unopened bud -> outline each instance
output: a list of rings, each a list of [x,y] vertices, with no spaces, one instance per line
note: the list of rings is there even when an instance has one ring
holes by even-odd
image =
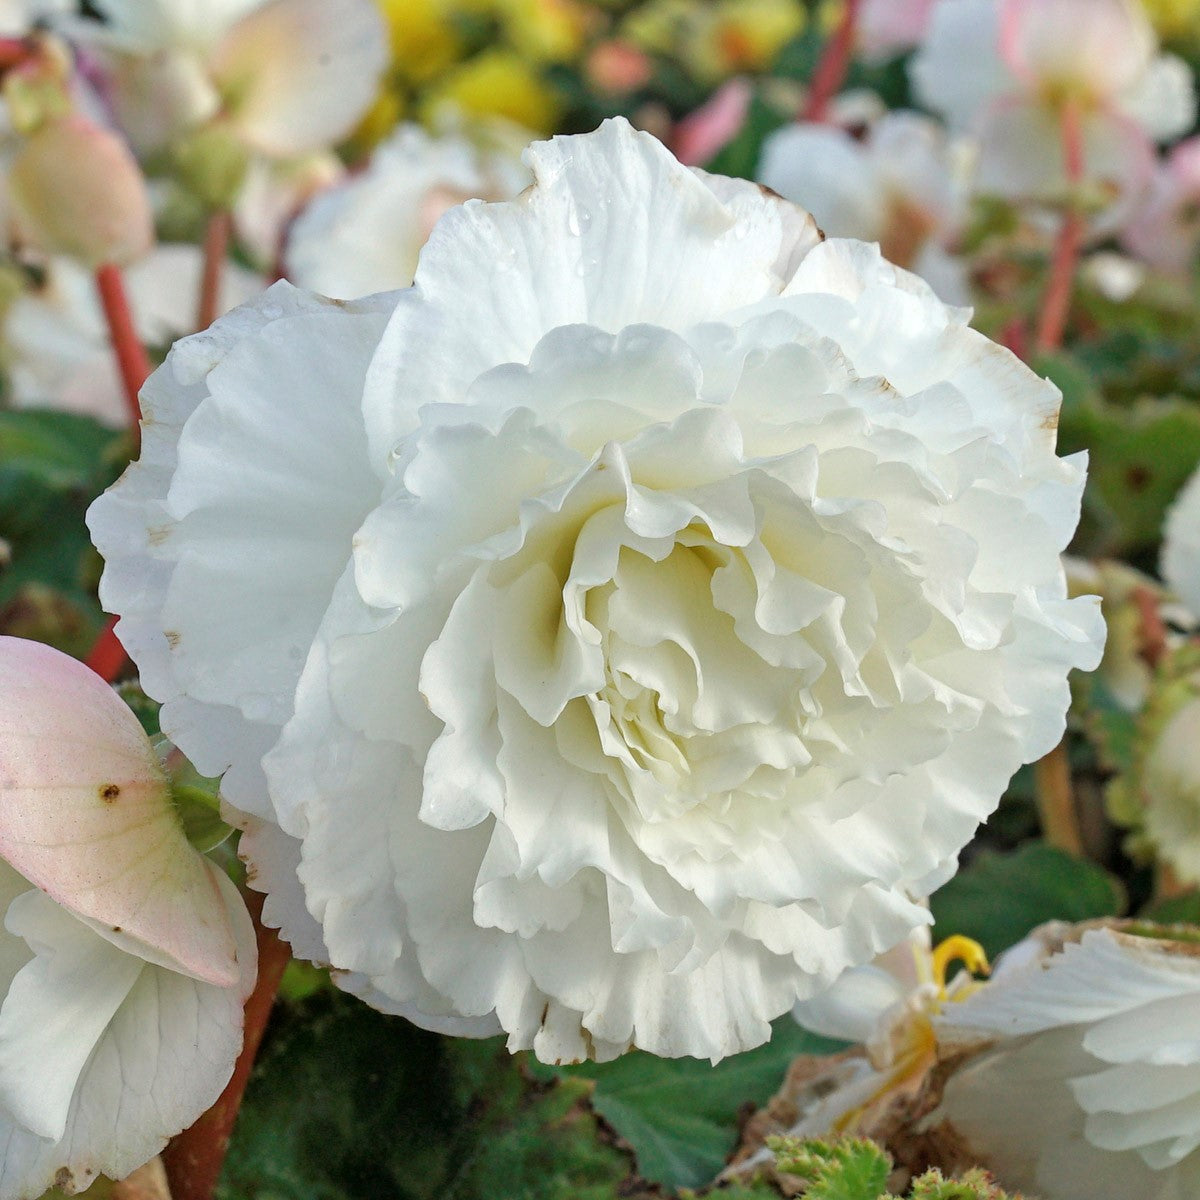
[[[19,239],[46,253],[71,256],[94,268],[106,263],[124,265],[147,253],[154,241],[153,219],[143,175],[127,146],[117,135],[76,113],[63,118],[48,121],[33,131],[13,160],[9,180],[14,222]]]

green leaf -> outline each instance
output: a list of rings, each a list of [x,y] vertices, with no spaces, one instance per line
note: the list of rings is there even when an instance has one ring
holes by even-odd
[[[320,992],[298,1005],[283,1005],[276,1011],[244,1101],[218,1192],[222,1200],[497,1200],[612,1200],[631,1174],[631,1160],[606,1138],[586,1103],[589,1086],[582,1080],[531,1081],[501,1040],[446,1039],[378,1013],[342,993]]]
[[[960,933],[979,942],[991,957],[1016,943],[1037,926],[1049,920],[1079,921],[1121,914],[1125,905],[1123,890],[1119,882],[1096,864],[1075,858],[1042,842],[1032,842],[1009,854],[985,852],[930,898],[938,938]]]
[[[17,411],[0,410],[0,469],[6,474],[19,475],[34,479],[52,489],[88,488],[117,461],[118,445],[124,442],[125,436],[87,417],[49,409],[26,409]]]
[[[736,1143],[738,1117],[748,1106],[761,1107],[780,1087],[788,1065],[797,1055],[833,1053],[843,1044],[809,1034],[787,1016],[776,1023],[773,1039],[767,1045],[722,1061],[716,1067],[697,1059],[661,1059],[637,1050],[609,1063],[539,1069],[545,1072],[595,1081],[592,1106],[634,1149],[640,1176],[673,1188],[703,1186],[717,1175]]]
[[[1108,552],[1152,547],[1160,541],[1164,512],[1200,461],[1200,408],[1180,400],[1145,400],[1127,408],[1083,404],[1076,413],[1064,413],[1061,429],[1061,448],[1064,453],[1080,449],[1089,450],[1089,477],[1087,499],[1099,526],[1107,530],[1110,544],[1098,547]]]

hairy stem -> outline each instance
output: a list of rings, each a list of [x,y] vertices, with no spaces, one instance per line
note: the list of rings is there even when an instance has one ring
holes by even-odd
[[[228,210],[222,209],[210,214],[206,230],[204,244],[203,272],[197,310],[196,326],[199,331],[209,327],[218,316],[222,278],[232,231],[232,217]]]
[[[826,120],[830,103],[841,87],[845,79],[854,47],[858,17],[861,0],[846,0],[843,14],[838,26],[824,48],[810,84],[808,98],[802,113],[802,119],[817,123]]]
[[[243,893],[255,928],[258,951],[258,976],[254,989],[245,1005],[244,1042],[229,1082],[215,1104],[189,1128],[173,1138],[162,1156],[170,1183],[172,1200],[212,1200],[245,1090],[274,1002],[284,970],[290,958],[290,948],[274,931],[262,924],[261,915],[264,896],[246,889]]]
[[[138,395],[151,370],[150,361],[136,331],[121,271],[115,264],[109,263],[99,267],[95,274],[96,285],[109,329],[111,343],[121,377],[125,399],[135,439],[140,441],[140,427],[141,413]]]

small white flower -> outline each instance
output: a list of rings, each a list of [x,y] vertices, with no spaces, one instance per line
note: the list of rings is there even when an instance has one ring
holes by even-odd
[[[1043,937],[1015,949],[1015,959],[989,984],[960,1004],[946,1007],[938,1023],[941,1041],[988,1039],[996,1043],[950,1076],[938,1116],[948,1121],[1007,1187],[1024,1189],[1050,1200],[1184,1200],[1200,1192],[1200,946],[1138,935],[1135,926],[1129,932],[1107,928],[1087,929],[1047,955]]]
[[[936,123],[913,112],[889,113],[870,125],[862,140],[828,124],[791,123],[772,134],[765,141],[757,178],[782,196],[808,209],[826,235],[878,242],[885,257],[922,275],[949,304],[970,302],[965,266],[948,252],[965,218],[965,191],[952,170],[952,157],[944,134]]]
[[[717,1058],[765,1041],[771,1020],[928,922],[917,897],[941,882],[1019,764],[1049,751],[1062,733],[1070,667],[1096,665],[1104,633],[1094,601],[1068,599],[1059,556],[1077,521],[1084,463],[1054,456],[1057,392],[943,306],[924,285],[858,242],[821,240],[808,214],[750,184],[686,170],[650,137],[614,120],[592,135],[542,142],[527,153],[536,185],[512,203],[468,202],[443,216],[422,253],[413,289],[342,306],[310,300],[283,285],[178,347],[146,387],[144,457],[89,515],[107,566],[101,590],[170,733],[205,774],[228,768],[223,793],[254,820],[245,847],[276,879],[297,871],[273,918],[324,949],[357,990],[428,1025],[475,1033],[500,1029],[545,1059],[610,1058],[629,1047]]]
[[[252,151],[277,159],[323,150],[350,131],[374,98],[386,61],[386,28],[373,0],[97,0],[106,24],[77,21],[67,27],[102,51],[110,72],[112,97],[123,129],[142,153],[158,149],[217,116]]]
[[[188,844],[174,810],[166,778],[135,716],[87,667],[39,643],[3,637],[0,641],[0,912],[0,1197],[21,1200],[53,1186],[82,1191],[99,1173],[120,1180],[160,1151],[168,1138],[188,1126],[216,1100],[231,1074],[242,1040],[242,1005],[255,980],[256,950],[250,919],[233,883]]]
[[[418,255],[439,217],[449,208],[473,196],[492,200],[509,199],[527,186],[531,179],[516,157],[500,150],[489,152],[476,147],[463,135],[432,137],[416,125],[403,125],[376,150],[366,171],[316,197],[290,228],[285,255],[288,277],[301,286],[332,297],[347,299],[411,285],[416,270]]]
[[[44,281],[19,296],[5,312],[1,333],[8,350],[8,375],[15,407],[49,407],[87,414],[117,429],[128,425],[128,410],[92,274],[73,260],[58,258],[46,263]],[[165,347],[194,328],[203,256],[197,246],[165,244],[129,267],[126,272],[131,307],[141,341],[151,347]],[[262,289],[261,278],[231,263],[223,274],[220,312],[242,303]]]
[[[914,87],[922,102],[945,117],[953,129],[978,137],[981,143],[976,186],[980,192],[1022,201],[1062,202],[1069,188],[1063,152],[1062,110],[1069,101],[1078,107],[1086,179],[1126,206],[1148,181],[1153,162],[1153,142],[1169,140],[1185,131],[1195,118],[1196,98],[1190,69],[1177,57],[1159,54],[1153,30],[1137,0],[936,0],[925,41],[910,65]],[[1120,207],[1110,205],[1109,225]]]

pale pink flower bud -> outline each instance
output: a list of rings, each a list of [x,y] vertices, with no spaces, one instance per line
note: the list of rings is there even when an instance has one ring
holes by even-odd
[[[109,262],[122,266],[147,253],[154,241],[153,220],[144,178],[127,145],[115,134],[77,113],[45,123],[32,132],[12,162],[9,182],[13,219],[19,238],[44,253],[73,256],[93,268]]]

